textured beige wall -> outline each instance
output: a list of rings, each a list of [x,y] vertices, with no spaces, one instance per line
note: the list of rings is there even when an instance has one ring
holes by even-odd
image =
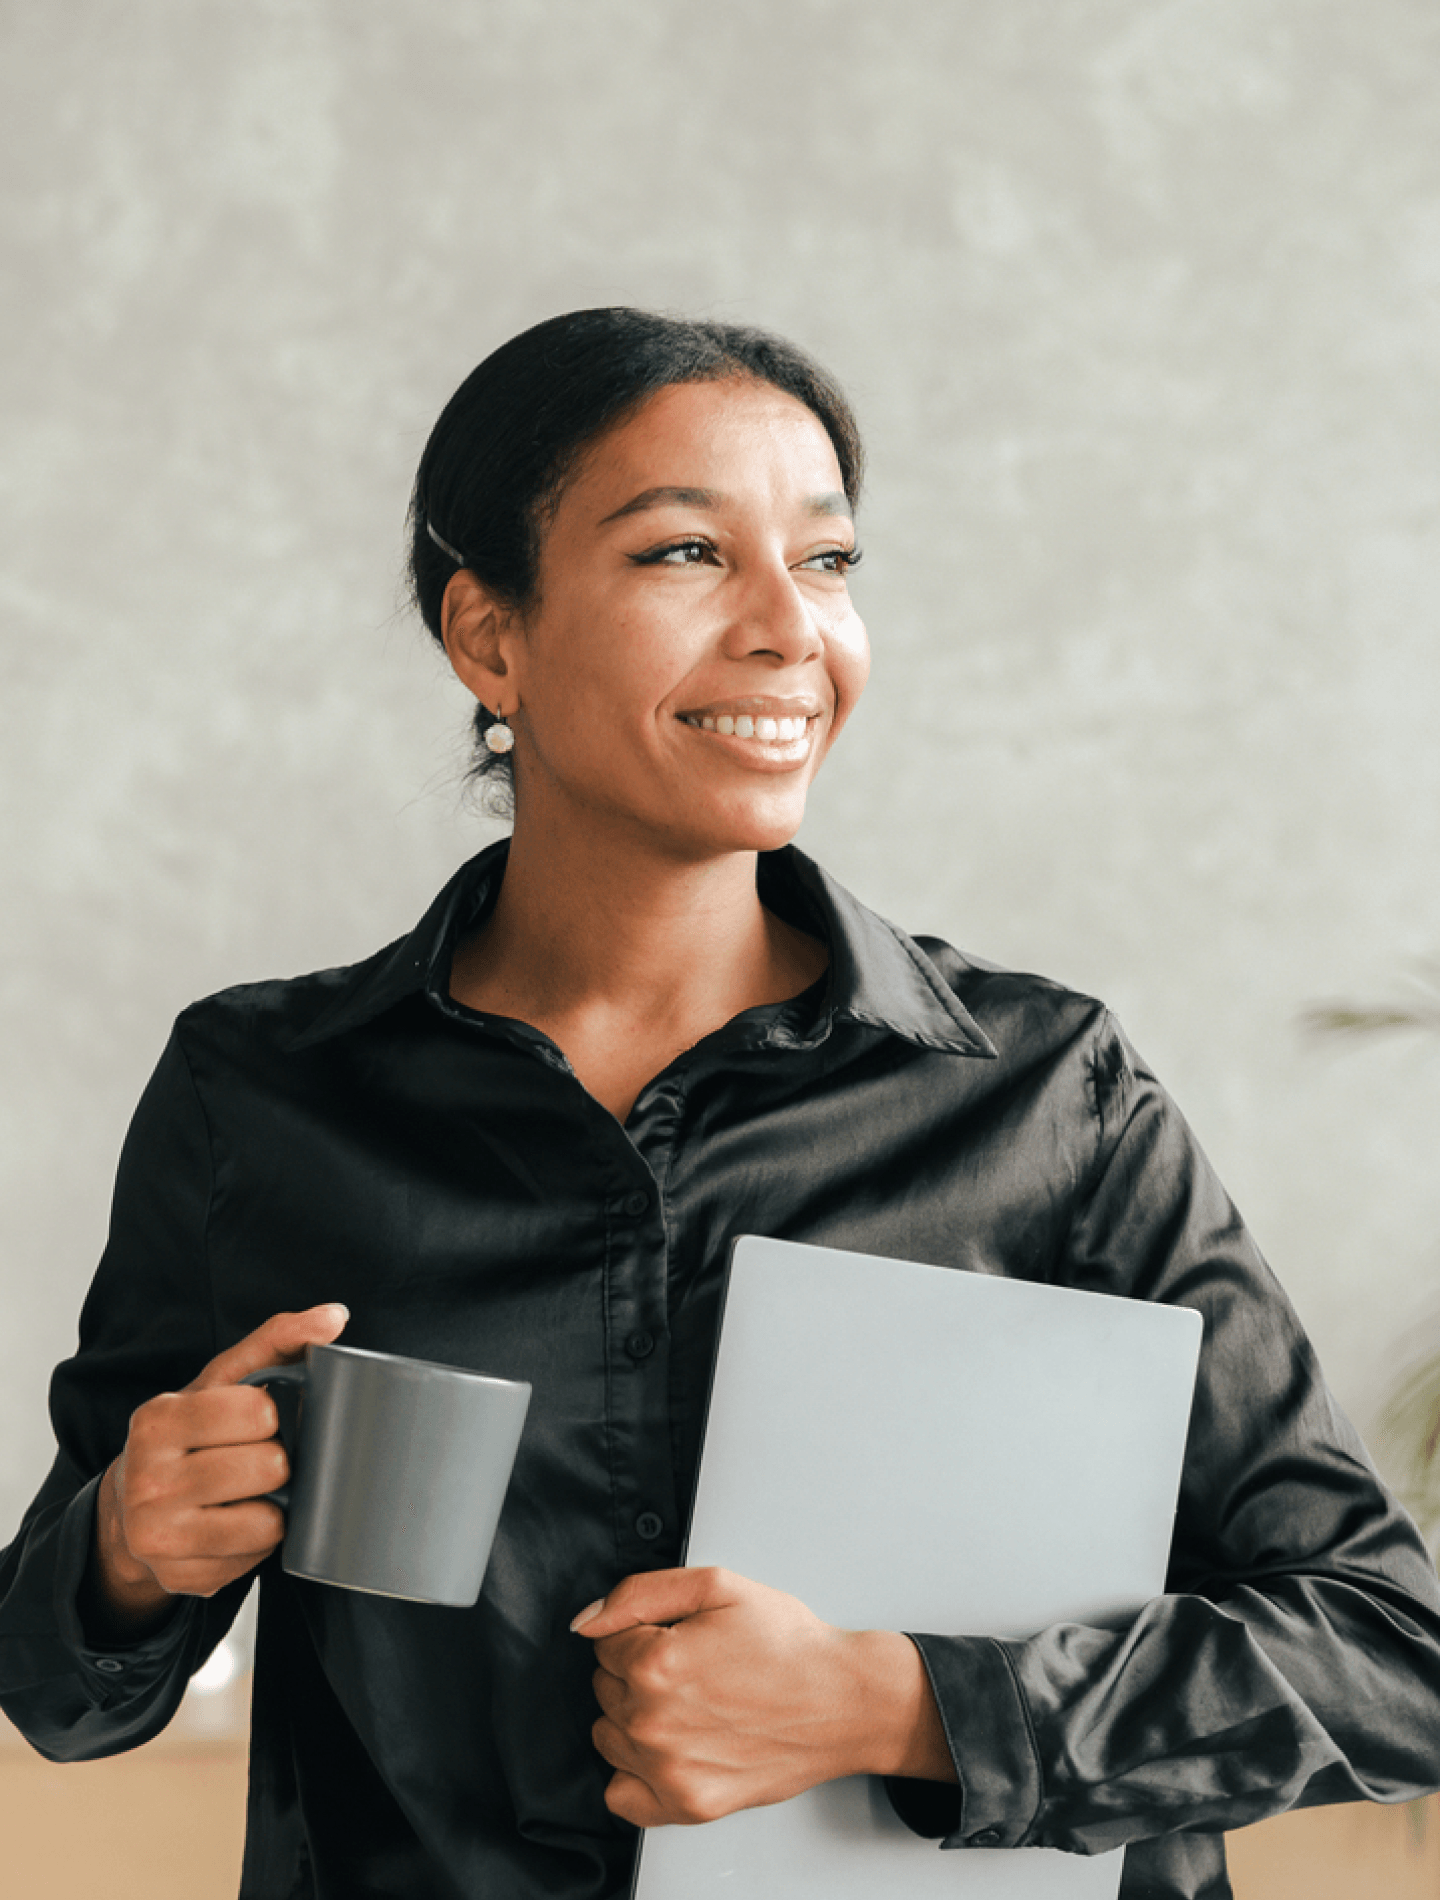
[[[353,959],[406,927],[449,868],[487,833],[458,792],[464,704],[397,603],[401,515],[417,451],[444,396],[479,356],[518,327],[561,308],[616,299],[766,321],[808,343],[850,383],[874,445],[860,597],[876,643],[873,687],[817,794],[803,842],[896,920],[1105,994],[1186,1106],[1318,1338],[1343,1397],[1363,1413],[1428,1299],[1440,1253],[1440,1057],[1420,1040],[1316,1047],[1294,1020],[1313,998],[1390,991],[1413,959],[1440,950],[1440,661],[1437,656],[1440,393],[1440,12],[1423,0],[732,0],[713,8],[660,0],[10,0],[0,11],[5,299],[0,312],[0,727],[6,792],[3,1123],[0,1127],[0,1519],[10,1524],[48,1459],[43,1393],[101,1244],[113,1159],[132,1104],[178,1007],[225,982]]]

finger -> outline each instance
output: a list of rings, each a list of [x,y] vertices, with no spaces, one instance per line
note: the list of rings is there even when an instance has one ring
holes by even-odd
[[[624,1770],[619,1770],[612,1777],[606,1788],[604,1798],[608,1809],[617,1816],[637,1826],[647,1828],[666,1824],[667,1818],[661,1805],[649,1788],[640,1778]]]
[[[210,1447],[190,1453],[147,1487],[141,1481],[127,1488],[127,1505],[133,1507],[163,1497],[173,1509],[205,1509],[260,1498],[289,1482],[290,1462],[279,1440],[268,1439],[254,1445]]]
[[[605,1715],[613,1719],[618,1718],[631,1699],[627,1683],[619,1676],[602,1667],[596,1670],[592,1677],[592,1685],[596,1700]]]
[[[251,1573],[269,1552],[262,1550],[233,1557],[213,1559],[187,1559],[159,1565],[155,1573],[156,1580],[169,1595],[210,1597],[226,1585]]]
[[[614,1769],[635,1773],[640,1763],[640,1754],[622,1727],[607,1717],[600,1717],[591,1727],[592,1742],[598,1753]]]
[[[727,1571],[712,1567],[671,1569],[632,1574],[578,1614],[570,1626],[572,1631],[592,1640],[644,1624],[668,1624],[733,1603],[744,1582]]]
[[[187,1452],[214,1445],[240,1445],[273,1438],[278,1428],[278,1414],[273,1400],[262,1388],[228,1385],[159,1395],[140,1409],[132,1421],[131,1442],[151,1452]]]
[[[199,1390],[220,1385],[229,1385],[268,1365],[298,1360],[307,1344],[330,1344],[349,1321],[349,1311],[342,1303],[330,1302],[300,1312],[275,1314],[250,1334],[211,1360],[187,1390]]]
[[[127,1537],[133,1554],[154,1572],[167,1589],[184,1588],[171,1580],[174,1573],[187,1574],[187,1567],[239,1562],[241,1570],[252,1566],[274,1549],[284,1536],[285,1515],[275,1506],[260,1499],[242,1503],[175,1513],[138,1512]]]
[[[622,1629],[612,1636],[595,1639],[595,1659],[601,1670],[629,1685],[643,1664],[652,1664],[670,1654],[673,1636],[673,1625],[638,1624]]]
[[[282,1509],[264,1498],[252,1498],[240,1502],[204,1508],[201,1512],[202,1533],[210,1555],[231,1558],[246,1557],[256,1560],[272,1551],[283,1539],[287,1525],[286,1514]]]

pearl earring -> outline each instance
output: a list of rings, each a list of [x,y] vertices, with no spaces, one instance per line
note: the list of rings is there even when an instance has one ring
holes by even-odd
[[[515,734],[502,715],[498,715],[486,729],[483,736],[486,747],[494,754],[501,755],[509,753],[515,745]]]

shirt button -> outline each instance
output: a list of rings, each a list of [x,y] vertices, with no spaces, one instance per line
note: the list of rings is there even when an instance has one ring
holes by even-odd
[[[637,1360],[647,1357],[653,1350],[655,1343],[653,1335],[647,1331],[639,1331],[629,1336],[625,1343],[627,1352]]]
[[[650,1197],[646,1193],[638,1191],[626,1196],[621,1204],[623,1213],[628,1217],[635,1218],[645,1213],[650,1204]]]
[[[118,1674],[123,1672],[125,1665],[121,1660],[111,1657],[102,1657],[97,1659],[95,1665],[97,1669],[108,1674]]]
[[[998,1845],[1002,1839],[1001,1829],[995,1827],[985,1827],[969,1837],[966,1844],[973,1847],[992,1847]]]
[[[635,1530],[643,1540],[652,1541],[660,1537],[664,1529],[663,1519],[657,1514],[651,1511],[640,1513],[635,1522]]]

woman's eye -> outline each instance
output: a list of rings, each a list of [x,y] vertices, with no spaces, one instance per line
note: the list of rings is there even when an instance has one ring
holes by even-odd
[[[799,565],[815,570],[843,575],[858,565],[863,557],[860,548],[841,548],[820,551]]]
[[[699,564],[715,556],[713,544],[701,537],[689,537],[630,557],[634,563],[645,565],[682,565]]]
[[[630,556],[632,564],[684,566],[715,563],[721,558],[714,542],[702,536],[688,536]],[[820,551],[797,564],[800,569],[843,575],[859,563],[861,556],[859,548],[838,547]]]

